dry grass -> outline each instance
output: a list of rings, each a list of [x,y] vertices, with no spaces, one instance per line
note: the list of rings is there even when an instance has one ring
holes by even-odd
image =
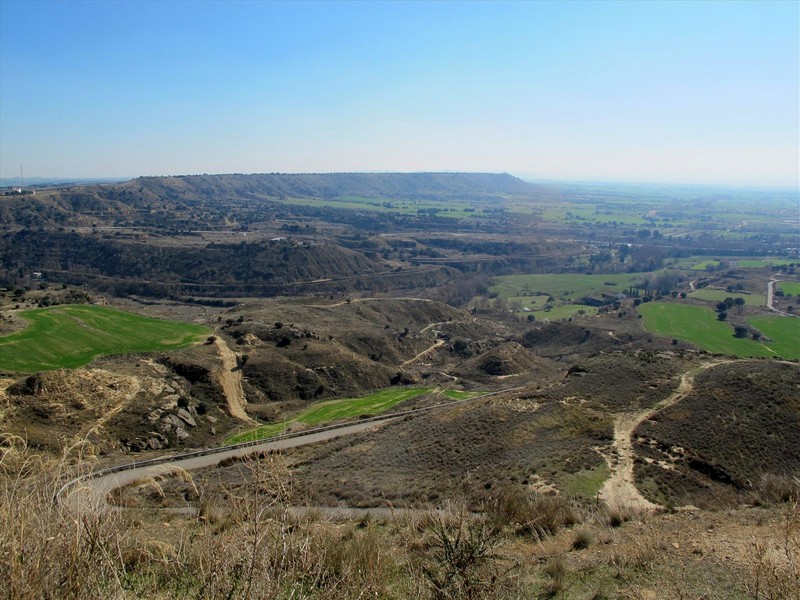
[[[535,494],[521,487],[496,488],[482,515],[469,511],[467,502],[448,503],[443,510],[413,513],[393,518],[368,518],[335,523],[323,519],[320,513],[292,510],[295,499],[291,476],[281,456],[273,453],[243,464],[253,485],[209,490],[185,472],[172,474],[197,491],[198,514],[190,516],[155,510],[111,510],[106,504],[77,512],[74,502],[53,503],[53,497],[60,484],[94,463],[85,446],[76,446],[59,461],[45,461],[16,438],[5,438],[0,448],[0,598],[312,598],[316,599],[381,598],[647,598],[647,590],[661,590],[671,598],[696,598],[699,591],[709,591],[706,597],[781,600],[798,597],[798,568],[800,553],[800,507],[792,503],[752,511],[771,515],[769,535],[752,540],[735,564],[692,553],[677,550],[664,537],[690,524],[701,537],[709,517],[677,513],[644,517],[598,506],[577,505],[560,497]],[[145,495],[164,482],[141,482]],[[581,520],[580,530],[570,527]],[[614,517],[622,524],[612,528]]]
[[[511,526],[517,535],[528,535],[536,539],[543,539],[558,532],[562,529],[576,523],[578,519],[575,509],[560,496],[542,494],[528,491],[519,486],[504,486],[495,497],[486,504],[485,509],[488,521],[498,527],[505,525]]]

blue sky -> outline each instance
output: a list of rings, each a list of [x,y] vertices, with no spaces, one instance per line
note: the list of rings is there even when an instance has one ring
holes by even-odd
[[[0,176],[16,177],[21,163],[29,176],[83,177],[242,172],[416,171],[507,171],[537,178],[797,186],[800,166],[800,4],[796,2],[351,2],[225,2],[22,2],[0,1]]]

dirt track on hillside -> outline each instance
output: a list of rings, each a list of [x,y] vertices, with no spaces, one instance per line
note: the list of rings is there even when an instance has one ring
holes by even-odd
[[[244,407],[247,403],[242,384],[242,374],[235,354],[223,339],[216,337],[215,344],[219,352],[222,362],[222,368],[220,374],[220,382],[223,389],[230,414],[234,417],[250,423],[256,422],[247,415]]]
[[[611,452],[603,455],[612,473],[599,492],[599,496],[608,506],[616,508],[642,510],[653,510],[661,507],[643,497],[636,486],[634,475],[634,464],[635,456],[632,440],[633,433],[640,424],[651,418],[657,413],[679,402],[691,393],[695,376],[701,371],[718,365],[735,362],[733,359],[709,362],[684,373],[675,392],[653,407],[638,413],[624,413],[616,417],[614,428],[614,439]]]

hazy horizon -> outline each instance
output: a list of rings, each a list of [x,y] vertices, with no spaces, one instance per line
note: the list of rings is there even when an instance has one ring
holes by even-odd
[[[536,180],[797,189],[800,179],[800,4],[792,2],[663,2],[403,3],[27,2],[0,2],[0,174],[5,179],[18,178],[21,163],[28,178],[100,179],[200,173],[339,172],[508,172]]]

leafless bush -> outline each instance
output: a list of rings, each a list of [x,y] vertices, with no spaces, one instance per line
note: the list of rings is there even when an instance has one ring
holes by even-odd
[[[447,514],[432,514],[421,523],[424,537],[422,556],[421,572],[427,584],[431,597],[437,600],[460,598],[488,598],[498,582],[497,564],[498,557],[494,552],[500,538],[499,531],[484,520],[472,516],[464,506],[448,509]]]

